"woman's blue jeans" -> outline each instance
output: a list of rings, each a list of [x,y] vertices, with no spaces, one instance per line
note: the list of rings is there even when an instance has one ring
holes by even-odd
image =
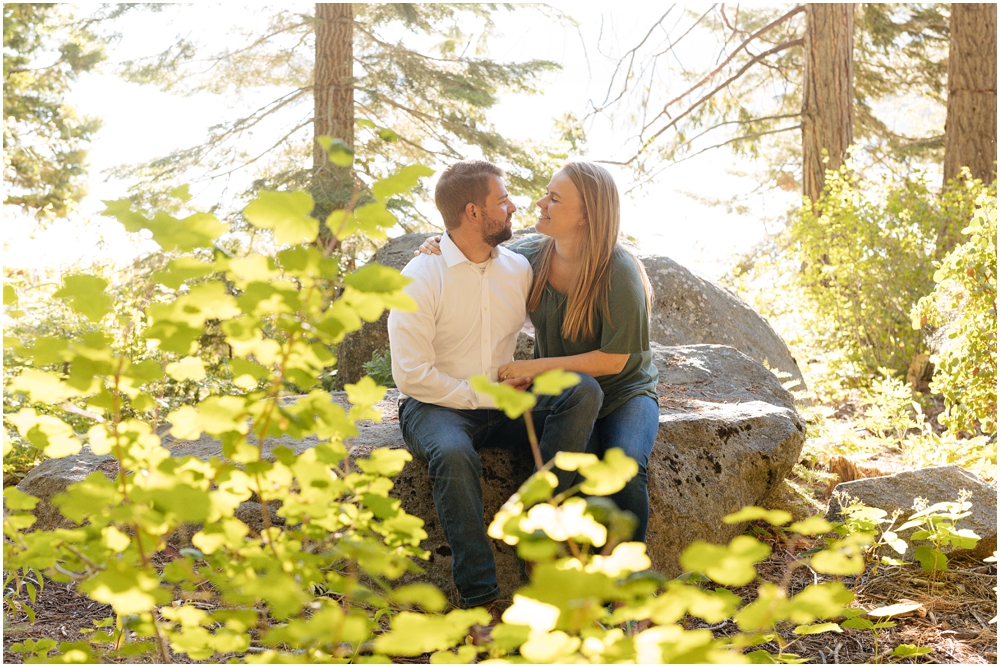
[[[630,480],[622,490],[610,497],[620,509],[629,511],[636,515],[639,522],[632,541],[645,541],[649,518],[649,504],[647,486],[647,464],[658,431],[659,409],[656,401],[649,396],[641,395],[630,399],[605,417],[597,420],[586,451],[603,459],[605,452],[609,449],[617,447],[637,462],[639,469],[637,475]]]
[[[463,607],[485,604],[497,598],[499,594],[495,563],[485,525],[481,482],[482,469],[478,450],[484,447],[530,447],[523,418],[510,420],[499,410],[460,410],[424,403],[408,397],[400,408],[399,419],[405,443],[414,457],[427,461],[437,515],[452,552],[452,574]],[[558,396],[540,396],[532,414],[543,460],[548,461],[559,451],[583,452],[588,443],[604,396],[599,384],[589,376],[581,375],[581,382]],[[560,481],[558,492],[572,485],[576,473],[553,469]]]

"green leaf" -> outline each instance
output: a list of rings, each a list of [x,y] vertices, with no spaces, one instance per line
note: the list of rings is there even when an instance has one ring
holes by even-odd
[[[463,641],[470,627],[476,623],[486,626],[491,620],[488,612],[481,608],[454,610],[446,616],[435,616],[402,611],[392,619],[390,632],[379,636],[375,641],[375,650],[381,653],[399,656],[416,656],[429,652],[448,649]]]
[[[169,601],[169,591],[159,588],[159,578],[155,573],[137,567],[133,564],[115,559],[110,559],[104,563],[104,568],[95,575],[79,583],[79,588],[90,596],[95,601],[111,605],[117,614],[124,615],[150,611],[156,605]]]
[[[752,581],[757,575],[754,565],[768,556],[771,552],[771,548],[749,536],[741,535],[732,540],[728,546],[720,546],[697,540],[682,553],[681,564],[685,570],[701,572],[714,581],[727,586],[742,586]]]
[[[809,585],[790,600],[784,611],[785,615],[795,623],[810,623],[817,620],[833,618],[841,614],[845,606],[853,601],[854,597],[852,593],[841,584],[834,582]]]
[[[270,608],[272,614],[279,619],[285,619],[299,612],[309,601],[309,597],[291,575],[281,571],[271,571],[263,576],[247,579],[243,586],[245,592],[265,602]]]
[[[510,652],[520,647],[528,638],[530,631],[530,627],[525,625],[514,625],[505,623],[501,623],[494,626],[492,634],[492,642],[494,647],[501,651]]]
[[[434,170],[419,164],[414,164],[402,168],[392,175],[377,181],[372,186],[372,192],[376,199],[383,200],[395,195],[404,193],[416,186],[420,177],[427,177],[434,174]]]
[[[204,366],[200,358],[195,357],[185,357],[178,361],[167,364],[165,371],[171,377],[179,381],[193,381],[197,382],[206,379],[206,374]]]
[[[480,394],[485,394],[493,398],[499,409],[503,411],[509,419],[517,419],[536,405],[536,399],[531,393],[517,390],[510,386],[492,383],[483,375],[473,376],[469,381],[473,389]]]
[[[835,632],[839,633],[843,631],[839,624],[831,622],[812,625],[800,625],[795,628],[794,631],[796,635],[808,635],[819,634],[827,632]]]
[[[583,493],[601,496],[614,494],[623,489],[626,483],[638,473],[638,464],[624,453],[621,448],[611,448],[605,454],[604,461],[583,465],[578,469],[579,475],[585,479],[580,488]]]
[[[777,661],[772,654],[762,649],[759,649],[752,652],[745,654],[745,657],[749,659],[750,664],[777,664]]]
[[[822,517],[817,515],[791,524],[787,530],[801,534],[808,535],[819,535],[824,534],[832,530],[832,526],[827,520]]]
[[[921,647],[911,644],[899,644],[889,654],[901,658],[906,658],[915,657],[932,653],[933,649],[925,647]]]
[[[365,376],[355,384],[345,384],[344,388],[347,394],[349,400],[355,407],[359,407],[364,410],[381,401],[385,396],[387,389],[379,385],[370,376]],[[367,416],[358,418],[372,418]]]
[[[316,239],[319,229],[319,221],[309,215],[314,207],[314,201],[309,193],[302,191],[287,192],[261,191],[256,198],[244,209],[244,215],[250,223],[259,228],[272,229],[279,244],[311,243]]]
[[[780,510],[768,510],[764,508],[755,506],[748,506],[735,513],[730,514],[724,517],[724,523],[729,524],[734,524],[748,521],[763,520],[772,525],[777,526],[783,525],[791,521],[792,515],[786,511]]]
[[[849,629],[859,629],[870,630],[876,626],[872,621],[862,617],[856,617],[844,621],[841,623],[841,627]]]
[[[39,501],[39,499],[35,497],[22,492],[14,486],[9,486],[3,489],[3,495],[6,507],[12,510],[33,510]]]
[[[397,219],[385,206],[382,202],[377,201],[357,207],[351,216],[346,219],[338,231],[337,236],[341,240],[359,232],[374,240],[382,240],[387,238],[386,230],[391,228],[397,223]]]
[[[930,546],[922,545],[915,549],[913,555],[914,559],[919,562],[923,569],[927,572],[946,571],[948,560],[944,554]]]
[[[60,458],[77,454],[82,449],[82,444],[75,434],[70,425],[51,415],[39,415],[32,409],[23,409],[7,417],[33,446],[42,451],[50,458]]]
[[[354,155],[354,150],[343,140],[338,138],[336,139],[329,136],[320,136],[315,139],[326,152],[331,163],[341,167],[348,167],[353,163]]]
[[[811,557],[810,566],[819,573],[834,575],[844,575],[859,574],[864,571],[865,563],[862,548],[871,543],[873,536],[869,533],[856,533],[834,542],[829,546]]]
[[[193,257],[186,256],[171,260],[164,270],[156,272],[151,276],[152,280],[176,290],[186,281],[204,277],[216,271],[217,267],[212,263],[203,262]]]
[[[539,395],[547,395],[558,396],[567,388],[577,385],[580,381],[579,376],[575,373],[571,373],[565,372],[559,369],[555,369],[541,374],[535,377],[531,389],[532,393]]]
[[[555,474],[550,471],[544,470],[535,473],[528,478],[519,488],[516,495],[522,504],[526,507],[540,501],[549,499],[552,493],[558,485],[558,479]]]
[[[70,342],[65,337],[37,337],[30,347],[18,347],[17,353],[32,360],[35,366],[44,366],[63,363],[72,359],[73,353],[69,352]],[[11,347],[6,343],[4,347]]]
[[[17,306],[18,300],[17,294],[13,286],[5,283],[3,289],[3,302],[5,306]]]
[[[431,612],[441,612],[447,605],[447,598],[434,586],[427,583],[417,583],[403,586],[392,592],[393,601],[399,604],[407,604],[418,605],[425,610]]]
[[[96,322],[103,318],[111,309],[111,299],[105,292],[108,282],[98,277],[82,274],[65,276],[63,283],[63,287],[54,293],[55,297],[66,299],[72,309],[84,315],[92,321]]]
[[[102,214],[117,218],[128,232],[138,232],[145,229],[150,231],[154,240],[166,251],[175,251],[188,252],[201,247],[208,247],[227,230],[227,226],[222,223],[213,215],[205,213],[196,213],[183,219],[178,219],[162,212],[156,213],[153,219],[149,219],[140,213],[133,211],[131,203],[127,198],[115,201],[105,201],[107,208]]]
[[[356,459],[355,463],[366,473],[391,477],[400,473],[407,462],[412,461],[412,456],[404,449],[390,449],[386,447],[374,449],[369,459]]]
[[[178,199],[185,203],[189,201],[191,197],[188,184],[183,184],[169,190],[168,194],[170,197]]]
[[[477,647],[473,645],[465,645],[457,648],[455,653],[448,651],[438,651],[433,653],[430,658],[430,664],[469,664],[473,662],[478,653]]]
[[[57,404],[71,397],[79,396],[80,392],[67,384],[54,374],[29,368],[9,382],[9,390],[27,393],[34,402],[52,404]]]
[[[389,143],[393,143],[397,141],[399,137],[397,133],[392,130],[388,128],[381,128],[377,131],[377,135],[383,140]]]
[[[344,276],[344,282],[361,292],[372,293],[387,293],[401,290],[410,283],[411,279],[404,276],[397,270],[373,262],[367,264],[362,268]]]

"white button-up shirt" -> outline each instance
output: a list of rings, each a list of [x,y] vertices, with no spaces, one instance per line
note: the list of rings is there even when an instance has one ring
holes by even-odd
[[[473,390],[468,379],[482,373],[495,382],[500,367],[512,360],[518,333],[524,325],[532,272],[527,259],[502,247],[495,248],[484,268],[469,261],[448,235],[443,234],[440,255],[418,255],[401,272],[414,280],[404,289],[418,305],[415,312],[391,311],[388,320],[393,377],[401,393],[423,402],[458,409],[496,408],[494,400]]]

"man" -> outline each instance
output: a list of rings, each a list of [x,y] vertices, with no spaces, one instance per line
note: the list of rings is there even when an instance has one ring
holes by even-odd
[[[498,382],[498,369],[512,359],[518,333],[524,323],[532,269],[525,258],[498,245],[511,237],[511,218],[516,209],[504,187],[502,170],[487,161],[462,161],[446,168],[435,188],[435,202],[447,230],[441,241],[441,255],[419,255],[401,271],[414,280],[405,290],[418,303],[416,312],[391,311],[388,324],[394,380],[401,392],[399,419],[406,445],[414,456],[427,461],[437,513],[452,553],[452,575],[464,608],[491,603],[499,594],[495,564],[484,521],[479,449],[486,446],[529,446],[523,419],[511,420],[497,409],[491,398],[473,391],[468,378],[482,374]],[[558,450],[583,452],[604,397],[596,380],[583,375],[580,383],[556,397],[541,396],[532,414],[544,460],[549,460]],[[530,383],[530,378],[503,379],[504,383],[524,391]],[[556,470],[562,491],[569,486],[575,474]]]

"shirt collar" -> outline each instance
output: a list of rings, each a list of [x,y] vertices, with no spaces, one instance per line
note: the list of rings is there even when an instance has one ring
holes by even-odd
[[[448,268],[450,268],[462,262],[471,262],[451,239],[449,234],[446,231],[442,236],[440,247],[442,255]],[[496,259],[499,253],[498,249],[495,246],[491,251],[490,259]]]

